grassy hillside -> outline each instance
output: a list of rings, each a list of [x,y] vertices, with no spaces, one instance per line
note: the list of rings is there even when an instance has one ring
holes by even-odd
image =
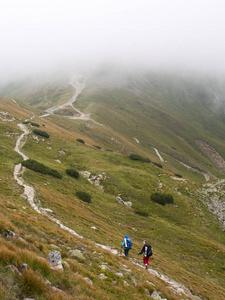
[[[201,299],[221,299],[225,298],[224,279],[224,263],[225,239],[221,224],[202,202],[203,196],[200,191],[205,182],[203,175],[185,167],[181,162],[211,173],[223,179],[223,175],[198,147],[194,139],[200,139],[210,143],[224,158],[223,147],[224,125],[219,116],[217,118],[209,105],[196,96],[202,89],[201,85],[194,88],[192,82],[153,77],[135,79],[131,78],[122,85],[111,85],[107,82],[90,78],[74,105],[83,112],[91,114],[91,118],[99,122],[72,120],[58,115],[54,115],[43,118],[37,116],[43,111],[40,105],[36,111],[28,105],[22,107],[9,99],[1,99],[1,111],[9,114],[0,120],[1,148],[1,172],[0,189],[1,193],[0,250],[0,299],[13,299],[31,297],[39,299],[142,299],[155,290],[161,293],[161,298],[172,299],[194,299],[194,295],[198,295]],[[34,115],[33,121],[49,134],[50,138],[44,138],[31,133],[35,127],[25,125],[29,132],[22,149],[23,154],[57,171],[64,177],[60,179],[26,169],[23,175],[24,181],[35,189],[35,202],[38,207],[47,208],[53,210],[49,214],[77,233],[80,237],[73,235],[59,227],[52,219],[33,210],[26,198],[22,197],[23,188],[19,186],[13,177],[14,166],[23,160],[14,150],[17,139],[22,132],[17,125]],[[137,254],[142,247],[144,238],[153,245],[153,256],[150,261],[150,268],[169,277],[188,288],[190,295],[175,292],[165,280],[141,268],[142,264],[141,258]],[[120,252],[120,243],[126,233],[131,237],[133,244],[129,259],[101,248],[98,244],[108,246]],[[61,252],[64,270],[52,270],[47,258],[51,248]],[[151,201],[150,196],[155,192],[172,195],[175,200],[173,204],[163,206]],[[84,170],[94,175],[105,174],[106,179],[101,182],[103,189],[91,183],[81,175]],[[84,202],[76,196],[76,191],[84,191],[91,195],[91,203]],[[151,163],[131,160],[128,155],[136,153],[151,160]],[[67,168],[74,168],[81,174],[76,180],[65,173]],[[70,257],[69,250],[81,250],[84,258]],[[132,208],[118,203],[116,198],[119,194],[124,201],[132,201]],[[9,264],[19,269],[23,263],[27,263],[27,269],[19,275]],[[186,97],[184,106],[180,104],[181,97],[179,93],[183,88]],[[153,148],[157,148],[167,162],[161,162]],[[11,230],[17,234],[13,237],[6,236],[6,230]],[[212,90],[208,85],[205,92],[209,97]],[[105,280],[98,277],[101,273],[105,275]],[[205,128],[207,119],[211,127]],[[161,168],[153,163],[163,164]],[[92,286],[85,278],[92,280]],[[123,278],[116,274],[122,272]],[[68,97],[66,90],[63,97]],[[79,138],[85,142],[80,144]],[[182,178],[173,175],[180,174]],[[104,269],[102,265],[109,267]]]

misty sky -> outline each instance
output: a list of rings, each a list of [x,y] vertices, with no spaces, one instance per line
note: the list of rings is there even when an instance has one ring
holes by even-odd
[[[23,73],[32,70],[48,68],[70,64],[85,63],[93,66],[107,61],[116,64],[123,66],[129,65],[134,66],[138,65],[151,67],[160,66],[169,66],[191,68],[202,70],[225,71],[225,0],[219,0],[78,0],[0,0],[0,75]]]

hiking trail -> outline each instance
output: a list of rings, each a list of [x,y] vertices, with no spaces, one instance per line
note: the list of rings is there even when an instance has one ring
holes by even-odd
[[[38,206],[35,202],[35,191],[33,187],[26,184],[22,177],[25,170],[21,163],[16,165],[13,172],[14,178],[20,186],[24,188],[23,196],[27,199],[32,208],[38,213],[43,215],[47,217],[58,225],[64,230],[68,231],[71,234],[80,238],[84,238],[72,229],[66,226],[59,220],[51,215],[49,212],[52,212],[52,210],[48,208],[41,207],[40,201]],[[200,300],[202,299],[191,294],[190,290],[183,285],[178,283],[172,279],[152,269],[147,270],[155,276],[159,278],[169,285],[169,286],[174,293],[182,296],[186,296],[194,300]],[[24,154],[21,150],[24,145],[25,145],[27,136],[28,136],[29,132],[25,124],[17,124],[23,132],[17,140],[16,145],[14,149],[15,152],[22,156],[23,160],[27,160],[30,158]],[[119,251],[109,246],[102,245],[97,243],[94,244],[110,252],[115,255],[120,255]],[[130,261],[139,267],[144,268],[143,264],[138,263],[136,259],[131,258]],[[54,107],[54,109],[49,109],[47,114],[41,117],[46,116],[50,114],[53,114],[57,107]],[[74,95],[78,95],[77,91]]]

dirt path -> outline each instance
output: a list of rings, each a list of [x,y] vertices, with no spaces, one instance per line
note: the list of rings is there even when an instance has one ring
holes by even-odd
[[[161,155],[160,155],[158,150],[155,148],[153,148],[155,151],[157,155],[161,162],[164,162],[164,160]]]
[[[53,115],[55,111],[61,110],[68,106],[70,106],[76,113],[76,115],[72,116],[63,116],[70,119],[74,119],[87,121],[89,120],[99,125],[103,125],[99,123],[90,118],[90,114],[87,114],[83,113],[73,106],[78,96],[82,91],[85,87],[86,80],[83,76],[79,75],[73,75],[73,76],[70,82],[68,83],[71,84],[73,86],[75,91],[73,96],[66,102],[62,104],[58,105],[57,105],[46,110],[44,114],[40,117],[46,117],[50,115]]]

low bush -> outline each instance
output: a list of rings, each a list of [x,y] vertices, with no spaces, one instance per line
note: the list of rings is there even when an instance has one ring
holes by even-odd
[[[95,148],[100,149],[101,149],[101,147],[97,145],[93,145]]]
[[[67,175],[72,176],[70,177],[78,178],[79,176],[79,172],[74,169],[67,169],[66,171]]]
[[[36,123],[28,121],[24,121],[23,124],[31,124],[31,125],[36,127],[40,127],[40,125]]]
[[[153,193],[150,198],[151,198],[151,200],[161,205],[170,204],[172,204],[174,201],[173,196],[169,194]]]
[[[160,168],[164,167],[159,163],[153,162],[154,165]]]
[[[78,139],[80,138],[76,139],[78,142],[85,144],[84,140],[82,139]]]
[[[133,160],[142,161],[142,162],[146,162],[150,163],[152,161],[150,159],[140,156],[142,155],[134,154],[130,154],[129,158]]]
[[[39,173],[50,175],[57,178],[61,179],[62,177],[62,175],[57,171],[48,167],[45,165],[36,161],[36,160],[29,159],[27,160],[22,162],[22,165],[27,168]]]
[[[174,201],[173,196],[169,194],[163,194],[164,199],[167,204],[172,204]]]
[[[158,193],[154,193],[150,195],[152,196],[150,197],[152,201],[153,201],[161,205],[165,205],[166,203],[164,198],[162,194]]]
[[[140,209],[135,209],[134,213],[140,215],[144,217],[148,217],[149,215],[149,214],[146,210]]]
[[[33,133],[41,136],[47,138],[49,138],[49,134],[46,132],[41,130],[35,129],[34,128]]]
[[[181,175],[177,173],[173,174],[177,177],[182,178],[182,175]]]
[[[81,191],[77,191],[76,194],[77,197],[83,201],[89,203],[91,203],[91,195],[85,192]]]

